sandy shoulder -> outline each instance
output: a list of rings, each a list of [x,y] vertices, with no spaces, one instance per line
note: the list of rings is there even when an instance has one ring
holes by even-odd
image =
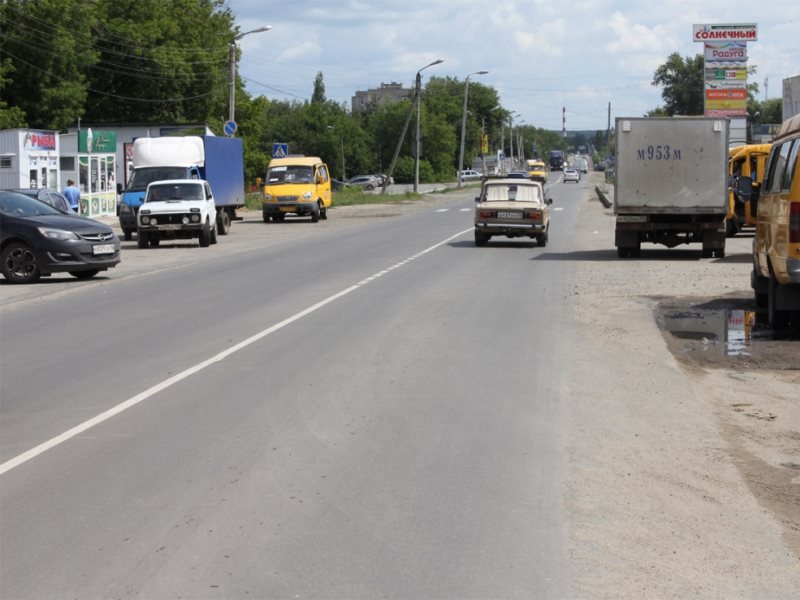
[[[660,299],[688,296],[720,297],[733,294],[749,295],[748,240],[734,240],[725,259],[711,261],[669,256],[627,261],[617,260],[613,242],[613,215],[588,193],[582,204],[574,250],[568,263],[574,284],[567,300],[575,317],[564,336],[570,360],[564,393],[573,421],[568,451],[572,472],[565,502],[570,519],[570,544],[581,575],[578,594],[585,597],[800,598],[800,461],[800,376],[797,371],[744,370],[737,367],[705,368],[675,359],[655,321],[654,310]]]

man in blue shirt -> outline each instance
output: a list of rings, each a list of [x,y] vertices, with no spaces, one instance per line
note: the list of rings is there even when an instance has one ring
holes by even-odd
[[[67,179],[67,186],[64,190],[63,194],[67,199],[71,207],[76,213],[80,213],[80,191],[72,179]]]

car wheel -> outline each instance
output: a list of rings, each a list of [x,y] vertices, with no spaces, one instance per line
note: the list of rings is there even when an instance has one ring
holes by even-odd
[[[218,237],[217,227],[215,223],[211,228],[211,233],[210,242],[212,245],[217,244],[217,235]]]
[[[320,202],[320,219],[323,220],[327,220],[327,209],[324,205],[324,204]]]
[[[21,242],[13,242],[4,249],[1,256],[2,264],[0,269],[5,278],[10,282],[23,284],[36,282],[41,276],[41,274],[35,254],[29,246]]]
[[[137,237],[137,244],[140,249],[144,249],[148,247],[149,237],[146,233],[142,232],[138,232]]]
[[[738,233],[739,229],[738,225],[736,221],[732,219],[726,219],[726,237],[734,237]]]
[[[90,279],[98,274],[101,271],[98,269],[94,269],[95,270],[71,271],[69,272],[72,276],[78,279]]]
[[[262,218],[264,223],[269,223],[271,219],[271,218],[269,215],[265,214],[262,213]]]
[[[124,229],[123,232],[123,236],[125,241],[131,241],[132,239],[133,230],[128,229]]]
[[[159,247],[161,238],[156,235],[150,236],[148,244],[152,247]]]
[[[475,230],[474,235],[475,245],[479,247],[485,245],[490,240],[491,236],[481,231]]]
[[[369,184],[365,186],[365,189],[368,191],[372,191],[374,188],[374,186],[370,184]]]
[[[549,237],[547,232],[544,233],[537,236],[537,240],[538,246],[543,247],[547,246],[548,238]]]
[[[216,235],[227,235],[229,232],[231,224],[231,219],[230,215],[227,210],[222,209],[218,214],[216,221]]]
[[[312,209],[311,214],[311,223],[315,223],[319,221],[321,212],[320,211],[319,204]]]
[[[204,226],[201,230],[199,236],[199,243],[200,247],[208,247],[211,242],[211,236],[210,227],[207,221]]]

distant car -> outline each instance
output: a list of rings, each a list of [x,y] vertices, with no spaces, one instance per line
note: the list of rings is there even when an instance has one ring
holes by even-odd
[[[39,189],[22,189],[8,190],[24,194],[30,197],[35,198],[55,208],[60,212],[67,214],[77,214],[72,209],[66,197],[55,189],[45,188]]]
[[[345,182],[348,186],[355,187],[359,187],[369,192],[380,186],[377,179],[374,175],[359,175],[349,179]]]
[[[573,181],[576,183],[580,183],[580,175],[578,171],[574,168],[566,168],[563,172],[563,180],[565,183],[569,181]]]
[[[472,170],[462,170],[461,173],[461,182],[470,181],[479,181],[482,176],[478,171]],[[459,173],[456,173],[457,178]]]
[[[0,191],[0,271],[6,280],[12,283],[32,283],[55,272],[67,272],[79,279],[91,278],[101,271],[115,266],[120,260],[120,241],[109,226],[73,213],[65,214],[39,200],[17,192]]]
[[[386,181],[387,176],[384,174],[376,174],[375,177],[378,181],[378,187],[383,187],[385,179]],[[392,185],[395,183],[393,177],[389,177],[388,185]]]
[[[340,180],[336,179],[331,179],[331,186],[333,191],[337,191],[341,190],[346,189],[349,187],[346,183]]]
[[[475,199],[474,226],[475,246],[484,246],[494,236],[504,236],[509,238],[524,237],[535,239],[539,246],[546,246],[549,234],[550,208],[553,199],[546,199],[543,184],[525,177],[525,179],[488,179],[483,183],[480,196]]]
[[[507,174],[504,178],[519,179],[531,179],[529,173],[524,171],[515,171]]]

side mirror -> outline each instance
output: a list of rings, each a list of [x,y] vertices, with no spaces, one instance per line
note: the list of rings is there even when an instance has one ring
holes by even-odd
[[[548,198],[547,200],[546,198],[546,204],[550,205],[553,204],[553,200],[552,198]]]
[[[479,197],[475,197],[474,201],[476,202],[474,203],[479,203],[481,202],[481,198]]]
[[[116,186],[116,192],[119,196],[120,195],[123,193],[123,188],[122,183],[117,183]]]
[[[752,196],[753,192],[753,182],[751,177],[743,176],[738,176],[736,183],[736,188],[740,198],[748,199]]]

